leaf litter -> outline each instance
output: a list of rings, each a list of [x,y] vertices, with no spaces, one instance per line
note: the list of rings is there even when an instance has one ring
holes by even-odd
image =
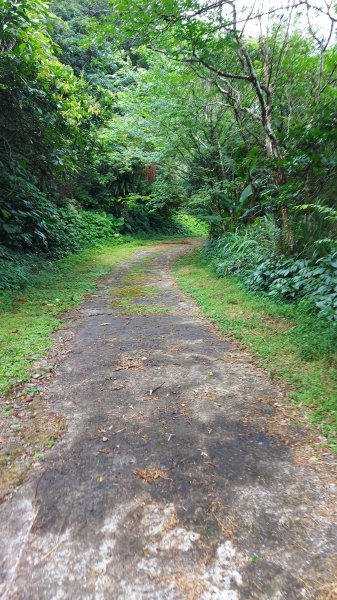
[[[168,479],[168,471],[157,468],[150,468],[142,469],[138,468],[133,470],[133,474],[144,481],[149,484],[152,484],[154,480],[155,481],[161,478],[164,479]]]

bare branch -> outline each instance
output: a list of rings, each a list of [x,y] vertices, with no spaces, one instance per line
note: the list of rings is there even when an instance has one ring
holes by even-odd
[[[212,72],[225,79],[240,80],[247,81],[251,82],[252,80],[251,76],[247,75],[243,75],[225,72],[207,63],[203,59],[199,58],[193,59],[182,59],[182,62],[193,64],[200,64]]]

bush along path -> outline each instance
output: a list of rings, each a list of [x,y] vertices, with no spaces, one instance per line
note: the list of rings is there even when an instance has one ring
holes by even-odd
[[[77,599],[90,598],[127,600],[150,599],[257,600],[331,598],[336,590],[336,488],[333,477],[333,460],[328,453],[314,454],[315,435],[309,430],[299,412],[287,405],[286,390],[269,381],[264,371],[257,367],[247,351],[219,334],[191,300],[187,299],[175,286],[169,268],[172,261],[186,251],[185,244],[164,244],[138,252],[101,281],[96,292],[78,309],[66,315],[59,364],[43,398],[47,407],[67,420],[68,427],[61,439],[35,467],[36,473],[1,505],[0,523],[1,571],[1,598]]]

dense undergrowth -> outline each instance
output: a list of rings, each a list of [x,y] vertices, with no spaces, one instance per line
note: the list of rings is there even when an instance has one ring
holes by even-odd
[[[318,247],[312,257],[308,258],[302,256],[292,257],[281,255],[278,250],[278,239],[281,233],[270,218],[256,221],[254,225],[231,232],[207,243],[202,252],[203,258],[213,266],[218,277],[231,276],[238,277],[244,284],[248,290],[262,293],[272,298],[298,304],[303,312],[314,314],[337,322],[337,245],[331,240],[325,241],[325,249],[322,242]]]
[[[65,256],[80,252],[85,249],[103,246],[113,242],[119,243],[132,241],[132,237],[125,235],[129,232],[122,217],[118,219],[109,213],[94,211],[86,211],[73,207],[59,210],[56,218],[48,232],[48,245],[42,245],[38,250],[23,252],[22,248],[16,248],[14,239],[11,248],[0,244],[0,293],[7,290],[22,290],[31,283],[31,278],[42,270],[53,269],[54,261]],[[170,219],[165,220],[155,216],[151,222],[147,223],[144,219],[133,227],[138,238],[144,237],[148,239],[163,236],[207,236],[207,227],[196,218],[182,213],[174,213]]]
[[[333,447],[337,450],[337,329],[334,323],[325,319],[318,319],[316,315],[312,315],[300,305],[291,304],[247,291],[238,278],[228,275],[218,279],[212,266],[205,264],[205,257],[195,252],[184,257],[174,266],[178,283],[185,292],[193,296],[206,314],[224,333],[232,335],[247,346],[274,378],[278,378],[292,386],[291,396],[295,402],[306,407],[310,419],[314,424],[319,425]]]

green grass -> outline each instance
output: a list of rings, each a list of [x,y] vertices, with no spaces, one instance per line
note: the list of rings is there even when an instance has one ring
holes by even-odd
[[[127,243],[118,242],[82,252],[49,264],[38,274],[30,277],[30,283],[21,294],[11,292],[5,293],[0,296],[0,395],[6,394],[14,384],[28,380],[31,363],[30,356],[45,356],[51,345],[51,334],[60,327],[60,320],[57,315],[80,304],[85,294],[94,289],[97,278],[109,272],[113,266],[127,258],[133,253],[149,245],[153,245],[156,240],[134,240]]]
[[[233,336],[248,347],[259,359],[260,364],[269,370],[272,375],[290,384],[293,390],[291,396],[294,401],[307,407],[310,420],[321,427],[322,432],[326,435],[330,444],[337,450],[337,327],[333,324],[306,313],[296,306],[272,301],[244,290],[239,281],[233,278],[218,279],[210,268],[201,262],[198,252],[194,251],[181,259],[173,266],[177,281],[182,290],[190,294],[202,308],[205,314],[225,333]]]
[[[162,314],[168,314],[172,312],[169,308],[158,306],[153,306],[143,303],[138,302],[134,303],[127,298],[125,298],[113,303],[113,307],[117,309],[121,314],[126,315],[136,315],[143,316],[141,315]]]
[[[148,278],[146,271],[148,264],[152,262],[155,255],[163,250],[154,250],[150,256],[146,256],[138,260],[136,265],[128,270],[128,274],[122,278],[122,285],[111,288],[112,302],[112,306],[124,315],[140,315],[163,314],[167,314],[171,312],[168,308],[156,305],[150,305],[139,301],[145,298],[155,297],[159,290],[155,285],[144,285]]]

